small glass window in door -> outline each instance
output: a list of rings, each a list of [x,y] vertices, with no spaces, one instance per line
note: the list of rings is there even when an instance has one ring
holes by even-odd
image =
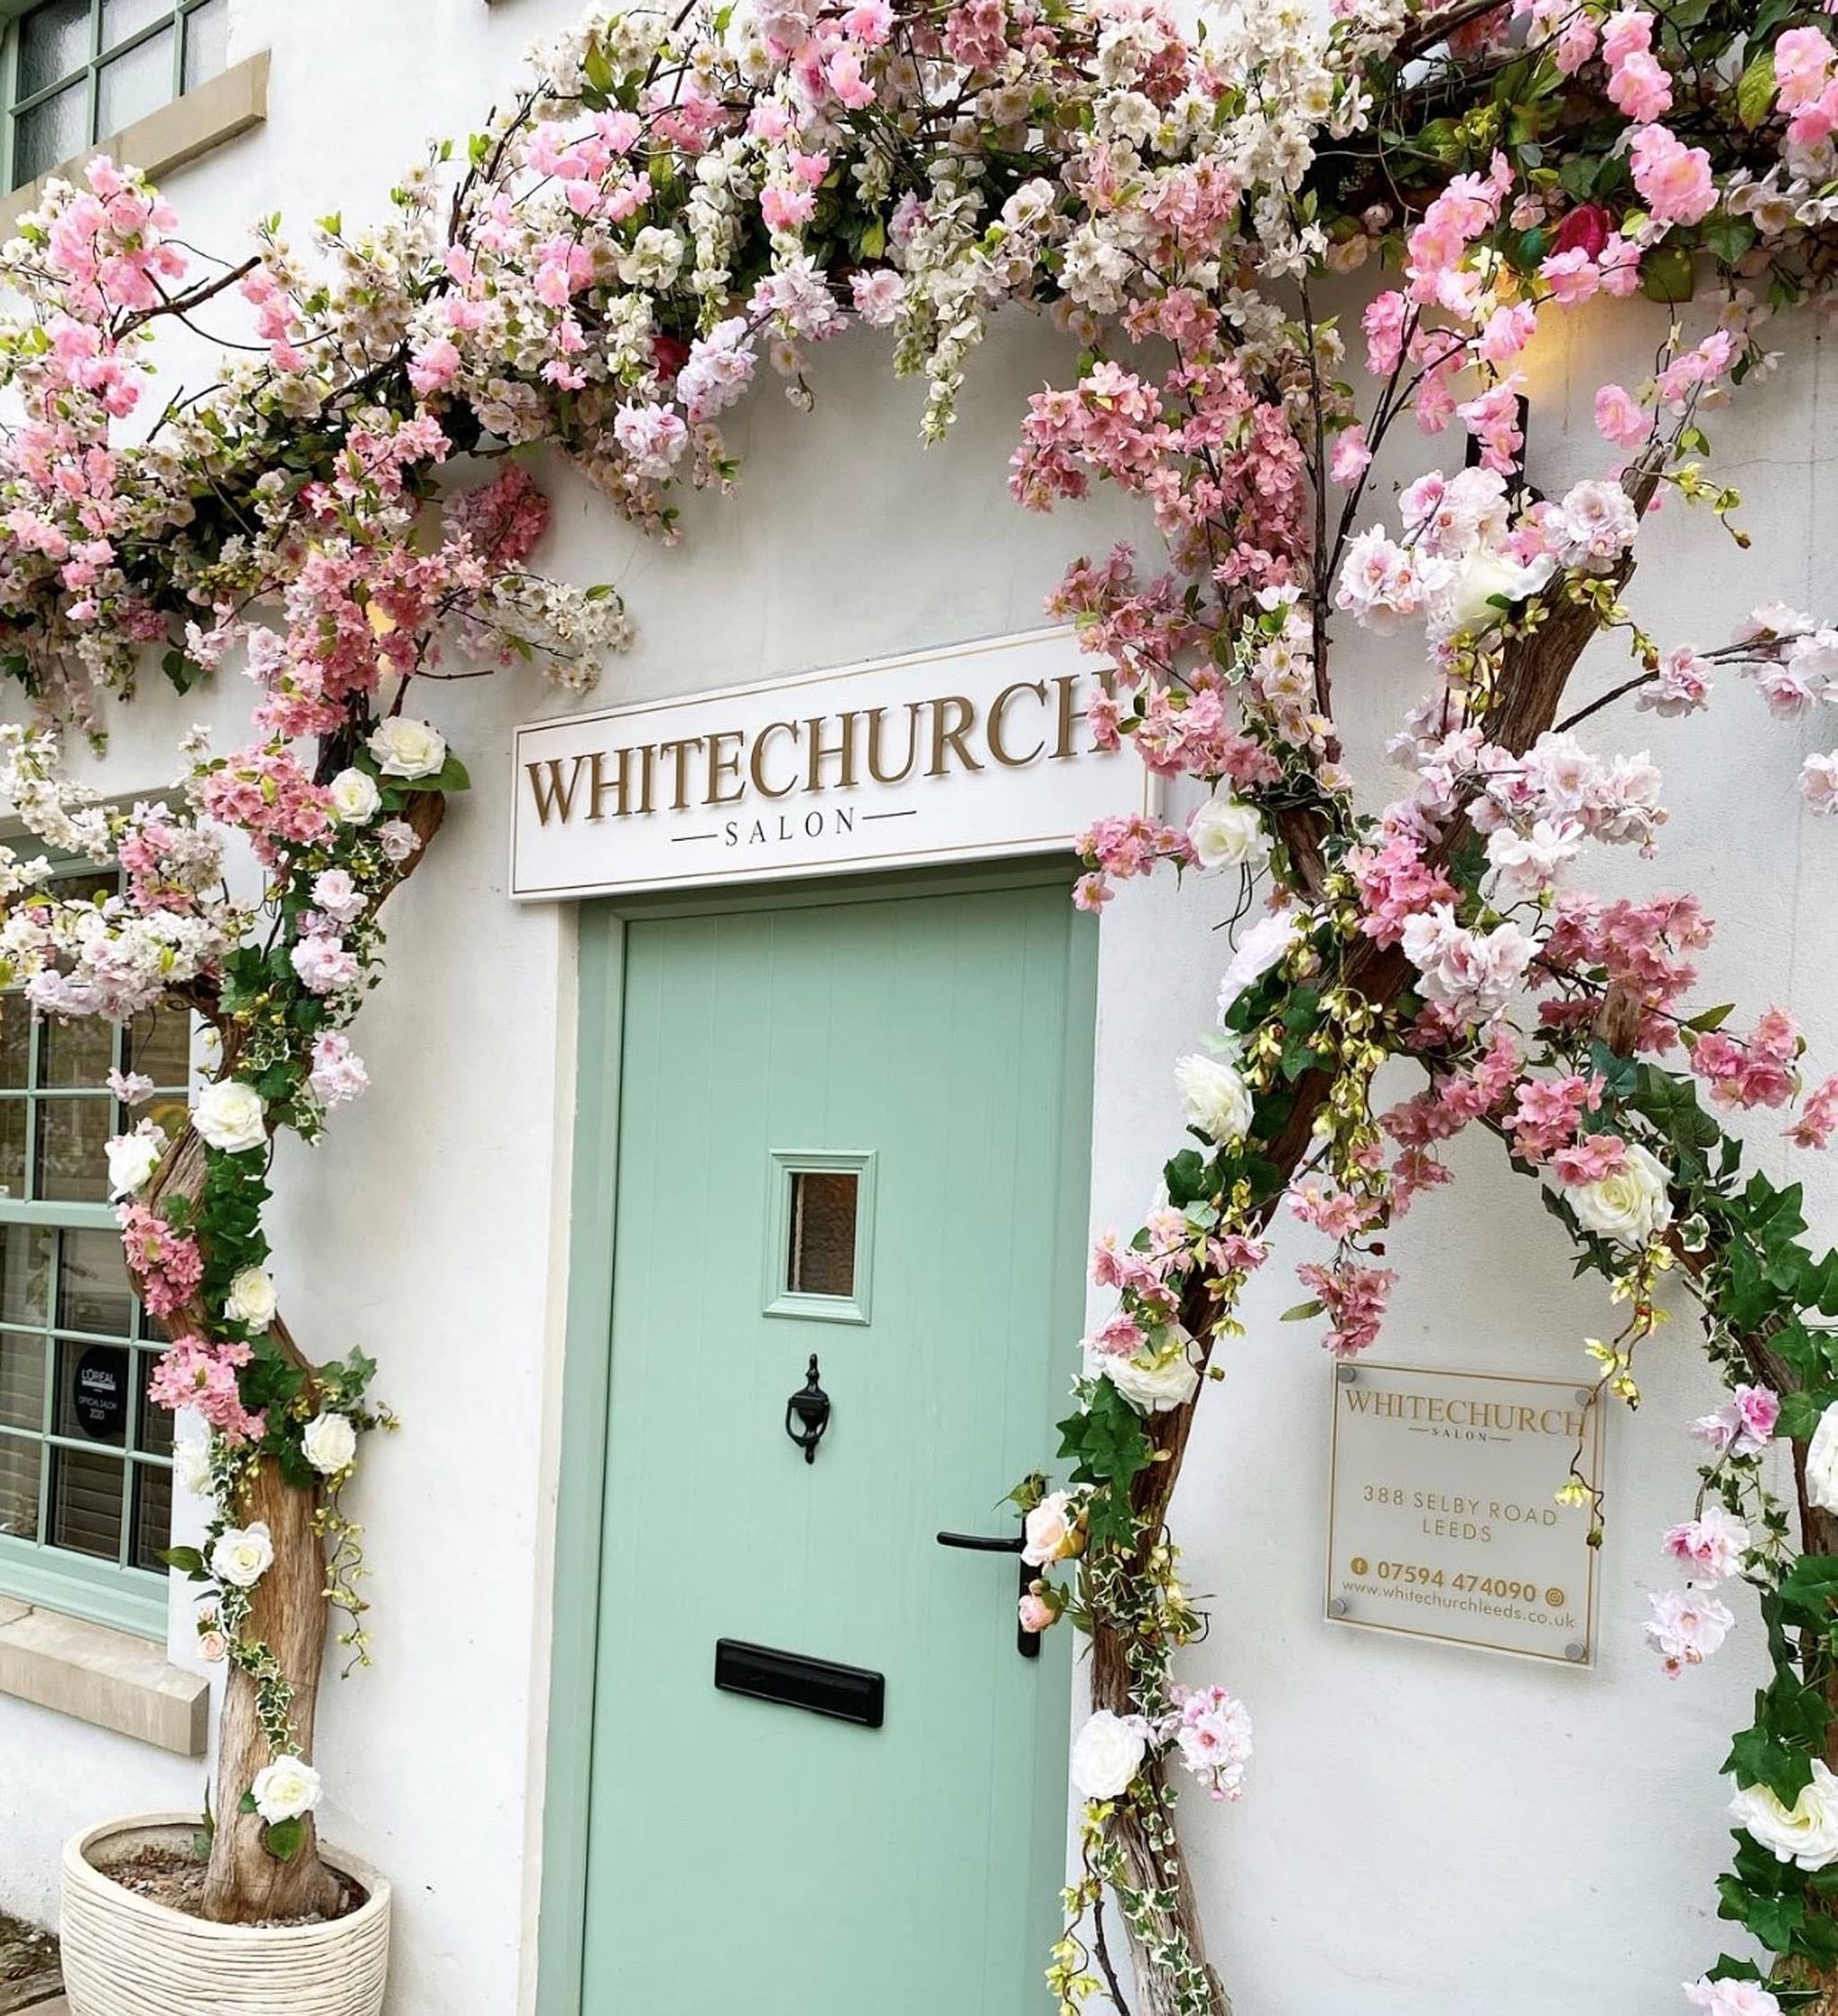
[[[770,1156],[764,1308],[766,1313],[862,1323],[869,1321],[869,1278],[871,1252],[874,1158],[872,1153],[781,1153]]]

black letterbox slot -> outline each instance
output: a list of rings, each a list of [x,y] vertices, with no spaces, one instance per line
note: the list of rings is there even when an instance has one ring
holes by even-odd
[[[716,1643],[714,1679],[717,1688],[878,1729],[883,1722],[885,1684],[884,1674],[738,1641],[722,1639]]]

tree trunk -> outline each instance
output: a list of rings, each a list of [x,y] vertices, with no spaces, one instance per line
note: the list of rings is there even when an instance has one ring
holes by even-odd
[[[319,1860],[313,1819],[308,1814],[300,1850],[284,1863],[266,1850],[260,1815],[239,1810],[241,1797],[273,1756],[257,1712],[257,1683],[248,1673],[232,1665],[220,1722],[215,1828],[204,1896],[204,1916],[220,1922],[242,1923],[337,1915],[346,1906],[345,1889]],[[317,1700],[328,1621],[323,1545],[314,1524],[321,1494],[287,1485],[271,1459],[256,1466],[245,1502],[237,1509],[244,1522],[267,1521],[276,1552],[273,1565],[255,1586],[247,1632],[271,1648],[293,1693],[292,1716],[300,1756],[311,1759]]]
[[[239,1810],[255,1776],[276,1755],[261,1728],[256,1679],[232,1663],[219,1726],[214,1833],[205,1891],[203,1915],[216,1922],[246,1924],[340,1914],[346,1906],[346,1889],[320,1861],[313,1817],[305,1815],[300,1847],[285,1863],[267,1852],[260,1816]],[[324,1541],[316,1523],[323,1493],[287,1485],[273,1459],[257,1462],[233,1514],[242,1524],[267,1523],[274,1549],[273,1564],[253,1588],[246,1635],[269,1647],[291,1696],[296,1755],[311,1762],[316,1708],[329,1617]],[[145,1198],[153,1209],[171,1197],[197,1201],[206,1172],[206,1144],[188,1125],[163,1156]],[[445,798],[438,793],[416,793],[404,815],[422,842],[375,900],[379,905],[418,866],[445,813]],[[167,1338],[213,1334],[213,1312],[196,1301],[161,1322]],[[236,1029],[223,1026],[214,995],[193,989],[185,1004],[217,1025],[225,1044],[221,1074],[232,1073],[237,1056]],[[267,1334],[309,1375],[312,1369],[277,1315]]]
[[[1520,753],[1553,727],[1575,665],[1601,627],[1592,608],[1564,602],[1536,630],[1506,645],[1494,700],[1484,720],[1490,740]],[[1159,1854],[1134,1810],[1120,1809],[1110,1828],[1135,1889],[1173,1889],[1175,1905],[1166,1920],[1205,1966],[1213,1989],[1212,2016],[1233,2016],[1230,1999],[1209,1961],[1197,1901],[1177,1844]],[[1142,1554],[1160,1540],[1182,1465],[1203,1381],[1193,1401],[1143,1423],[1158,1458],[1137,1478],[1132,1498],[1144,1533]],[[1414,974],[1401,951],[1361,939],[1347,955],[1343,978],[1346,991],[1383,1010],[1398,997]],[[1121,1714],[1133,1712],[1126,1642],[1116,1625],[1099,1613],[1091,1618],[1093,1705]],[[1329,1075],[1312,1070],[1297,1081],[1293,1112],[1267,1155],[1287,1182],[1309,1150],[1313,1123],[1332,1086]],[[1319,897],[1325,880],[1324,835],[1316,815],[1303,811],[1277,820],[1303,899]],[[1182,1303],[1181,1319],[1208,1361],[1221,1320],[1230,1310],[1212,1293],[1203,1272],[1197,1272]],[[1176,2016],[1131,1927],[1138,1998],[1143,2016]],[[1623,480],[1636,510],[1643,514],[1657,488],[1657,477],[1638,464]],[[1435,853],[1446,862],[1467,842],[1473,830],[1464,811],[1452,823]],[[1260,1226],[1267,1228],[1284,1194],[1281,1188],[1261,1214]],[[1612,577],[1618,592],[1633,572],[1631,556]],[[1159,1765],[1147,1771],[1160,1800],[1167,1782]]]

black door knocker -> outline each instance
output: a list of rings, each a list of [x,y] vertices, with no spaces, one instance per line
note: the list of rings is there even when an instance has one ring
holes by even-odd
[[[813,1353],[810,1359],[807,1379],[803,1387],[791,1396],[787,1402],[785,1425],[787,1434],[803,1451],[807,1464],[814,1463],[818,1445],[830,1422],[831,1400],[819,1383],[818,1356]]]

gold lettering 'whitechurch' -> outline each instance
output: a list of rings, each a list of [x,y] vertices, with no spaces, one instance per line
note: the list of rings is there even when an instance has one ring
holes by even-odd
[[[666,885],[1065,850],[1098,816],[1146,808],[1136,768],[1094,747],[1085,714],[1098,678],[1071,630],[1055,629],[673,700],[527,725],[516,736],[512,891],[521,898],[575,896]]]

